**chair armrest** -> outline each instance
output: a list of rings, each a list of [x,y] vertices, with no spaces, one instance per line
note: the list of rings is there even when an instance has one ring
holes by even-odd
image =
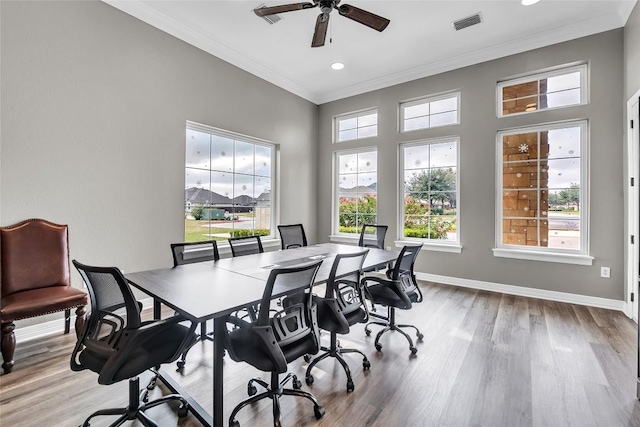
[[[326,298],[314,297],[313,300],[317,307],[317,315],[319,327],[325,330],[331,330],[333,325],[337,325],[338,329],[332,332],[343,334],[347,334],[350,328],[348,323],[340,308],[336,299],[334,298]]]
[[[402,302],[403,306],[402,309],[410,309],[412,306],[412,302],[403,290],[401,285],[400,280],[391,280],[373,276],[366,276],[360,281],[366,290],[365,292],[374,303],[375,302],[368,288],[368,282],[373,282],[384,286],[394,292]]]

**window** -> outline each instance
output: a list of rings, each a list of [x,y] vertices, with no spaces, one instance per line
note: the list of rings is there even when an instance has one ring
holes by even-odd
[[[460,92],[457,93],[431,97],[400,104],[400,112],[401,130],[402,132],[448,125],[460,124],[459,111]]]
[[[564,107],[587,103],[586,88],[587,69],[586,65],[578,66],[522,78],[505,81],[498,84],[498,101],[499,117],[516,114],[533,112],[541,110]]]
[[[587,234],[588,196],[587,164],[587,121],[566,123],[499,132],[498,136],[499,170],[498,178],[497,211],[499,215],[497,242],[499,248],[508,248],[557,254],[578,254],[587,255],[588,249]]]
[[[401,144],[401,169],[403,174],[402,207],[402,221],[403,239],[425,239],[434,243],[454,244],[459,242],[457,225],[459,192],[457,168],[458,160],[458,138],[443,139]]]
[[[334,194],[337,206],[337,226],[335,231],[340,234],[359,234],[363,224],[376,224],[377,220],[377,150],[369,148],[356,151],[342,152],[335,153],[336,169],[337,173]]]
[[[188,122],[186,133],[185,195],[185,241],[224,240],[228,238],[249,235],[273,236],[273,225],[274,212],[273,199],[275,156],[275,146],[261,141]]]
[[[351,140],[377,136],[377,121],[378,117],[377,110],[368,110],[362,112],[341,116],[335,118],[335,133],[334,140],[337,142],[341,142]]]

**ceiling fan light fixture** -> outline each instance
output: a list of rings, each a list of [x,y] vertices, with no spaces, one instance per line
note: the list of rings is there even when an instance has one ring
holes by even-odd
[[[339,62],[336,62],[331,64],[331,68],[334,70],[341,70],[343,69],[345,65],[343,63]]]
[[[522,5],[527,6],[532,5],[540,1],[541,0],[521,0]]]

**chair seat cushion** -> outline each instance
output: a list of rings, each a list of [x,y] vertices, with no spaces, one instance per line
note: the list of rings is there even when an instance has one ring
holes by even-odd
[[[368,286],[368,290],[372,298],[374,303],[386,306],[390,306],[401,309],[408,309],[395,292],[385,285],[377,284],[375,285]],[[416,292],[411,292],[407,294],[411,302],[417,302],[419,297]]]
[[[105,382],[99,379],[99,383],[107,385],[113,383],[126,379],[133,378],[146,370],[158,365],[172,362],[178,358],[180,354],[176,354],[183,342],[187,337],[190,329],[180,324],[175,324],[165,328],[166,330],[145,341],[132,352],[128,359],[117,372],[111,381]],[[79,355],[79,361],[81,365],[99,374],[107,360],[103,355],[86,348]],[[186,349],[194,344],[197,338],[193,332],[187,343]],[[130,345],[136,345],[134,341]]]
[[[1,298],[0,303],[0,321],[5,322],[31,317],[38,316],[88,304],[87,299],[87,294],[81,290],[68,286],[53,286],[51,287],[41,288],[14,293]]]

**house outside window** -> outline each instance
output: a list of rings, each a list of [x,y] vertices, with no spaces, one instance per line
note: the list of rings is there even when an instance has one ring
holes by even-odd
[[[401,216],[400,220],[401,240],[419,240],[440,245],[459,245],[459,230],[458,213],[459,207],[458,150],[459,138],[455,137],[446,138],[407,143],[400,145],[401,177]]]
[[[334,190],[334,233],[339,234],[359,234],[363,224],[377,224],[377,151],[374,147],[357,150],[336,152],[334,159],[336,172]]]
[[[414,130],[459,124],[460,122],[459,108],[460,102],[460,92],[452,93],[424,98],[412,101],[406,102],[400,104],[400,128],[401,132],[413,131]]]
[[[378,114],[376,108],[364,111],[338,116],[334,118],[334,128],[335,132],[334,137],[334,142],[343,142],[345,141],[373,137],[377,137]]]
[[[498,99],[498,116],[502,117],[517,114],[527,114],[542,110],[573,106],[587,103],[587,65],[580,65],[549,72],[541,73],[521,78],[503,81],[498,83],[497,91]]]
[[[189,242],[209,240],[225,240],[229,238],[251,235],[274,236],[274,209],[275,145],[249,137],[235,134],[206,126],[188,122],[186,133],[185,180],[185,241]]]
[[[588,194],[588,122],[578,121],[536,126],[499,132],[497,137],[498,191],[496,197],[498,218],[496,239],[498,248],[493,251],[498,256],[509,256],[508,251],[520,252],[521,258],[590,264],[592,258],[588,256],[588,215],[589,211]],[[535,254],[530,258],[522,253]]]

